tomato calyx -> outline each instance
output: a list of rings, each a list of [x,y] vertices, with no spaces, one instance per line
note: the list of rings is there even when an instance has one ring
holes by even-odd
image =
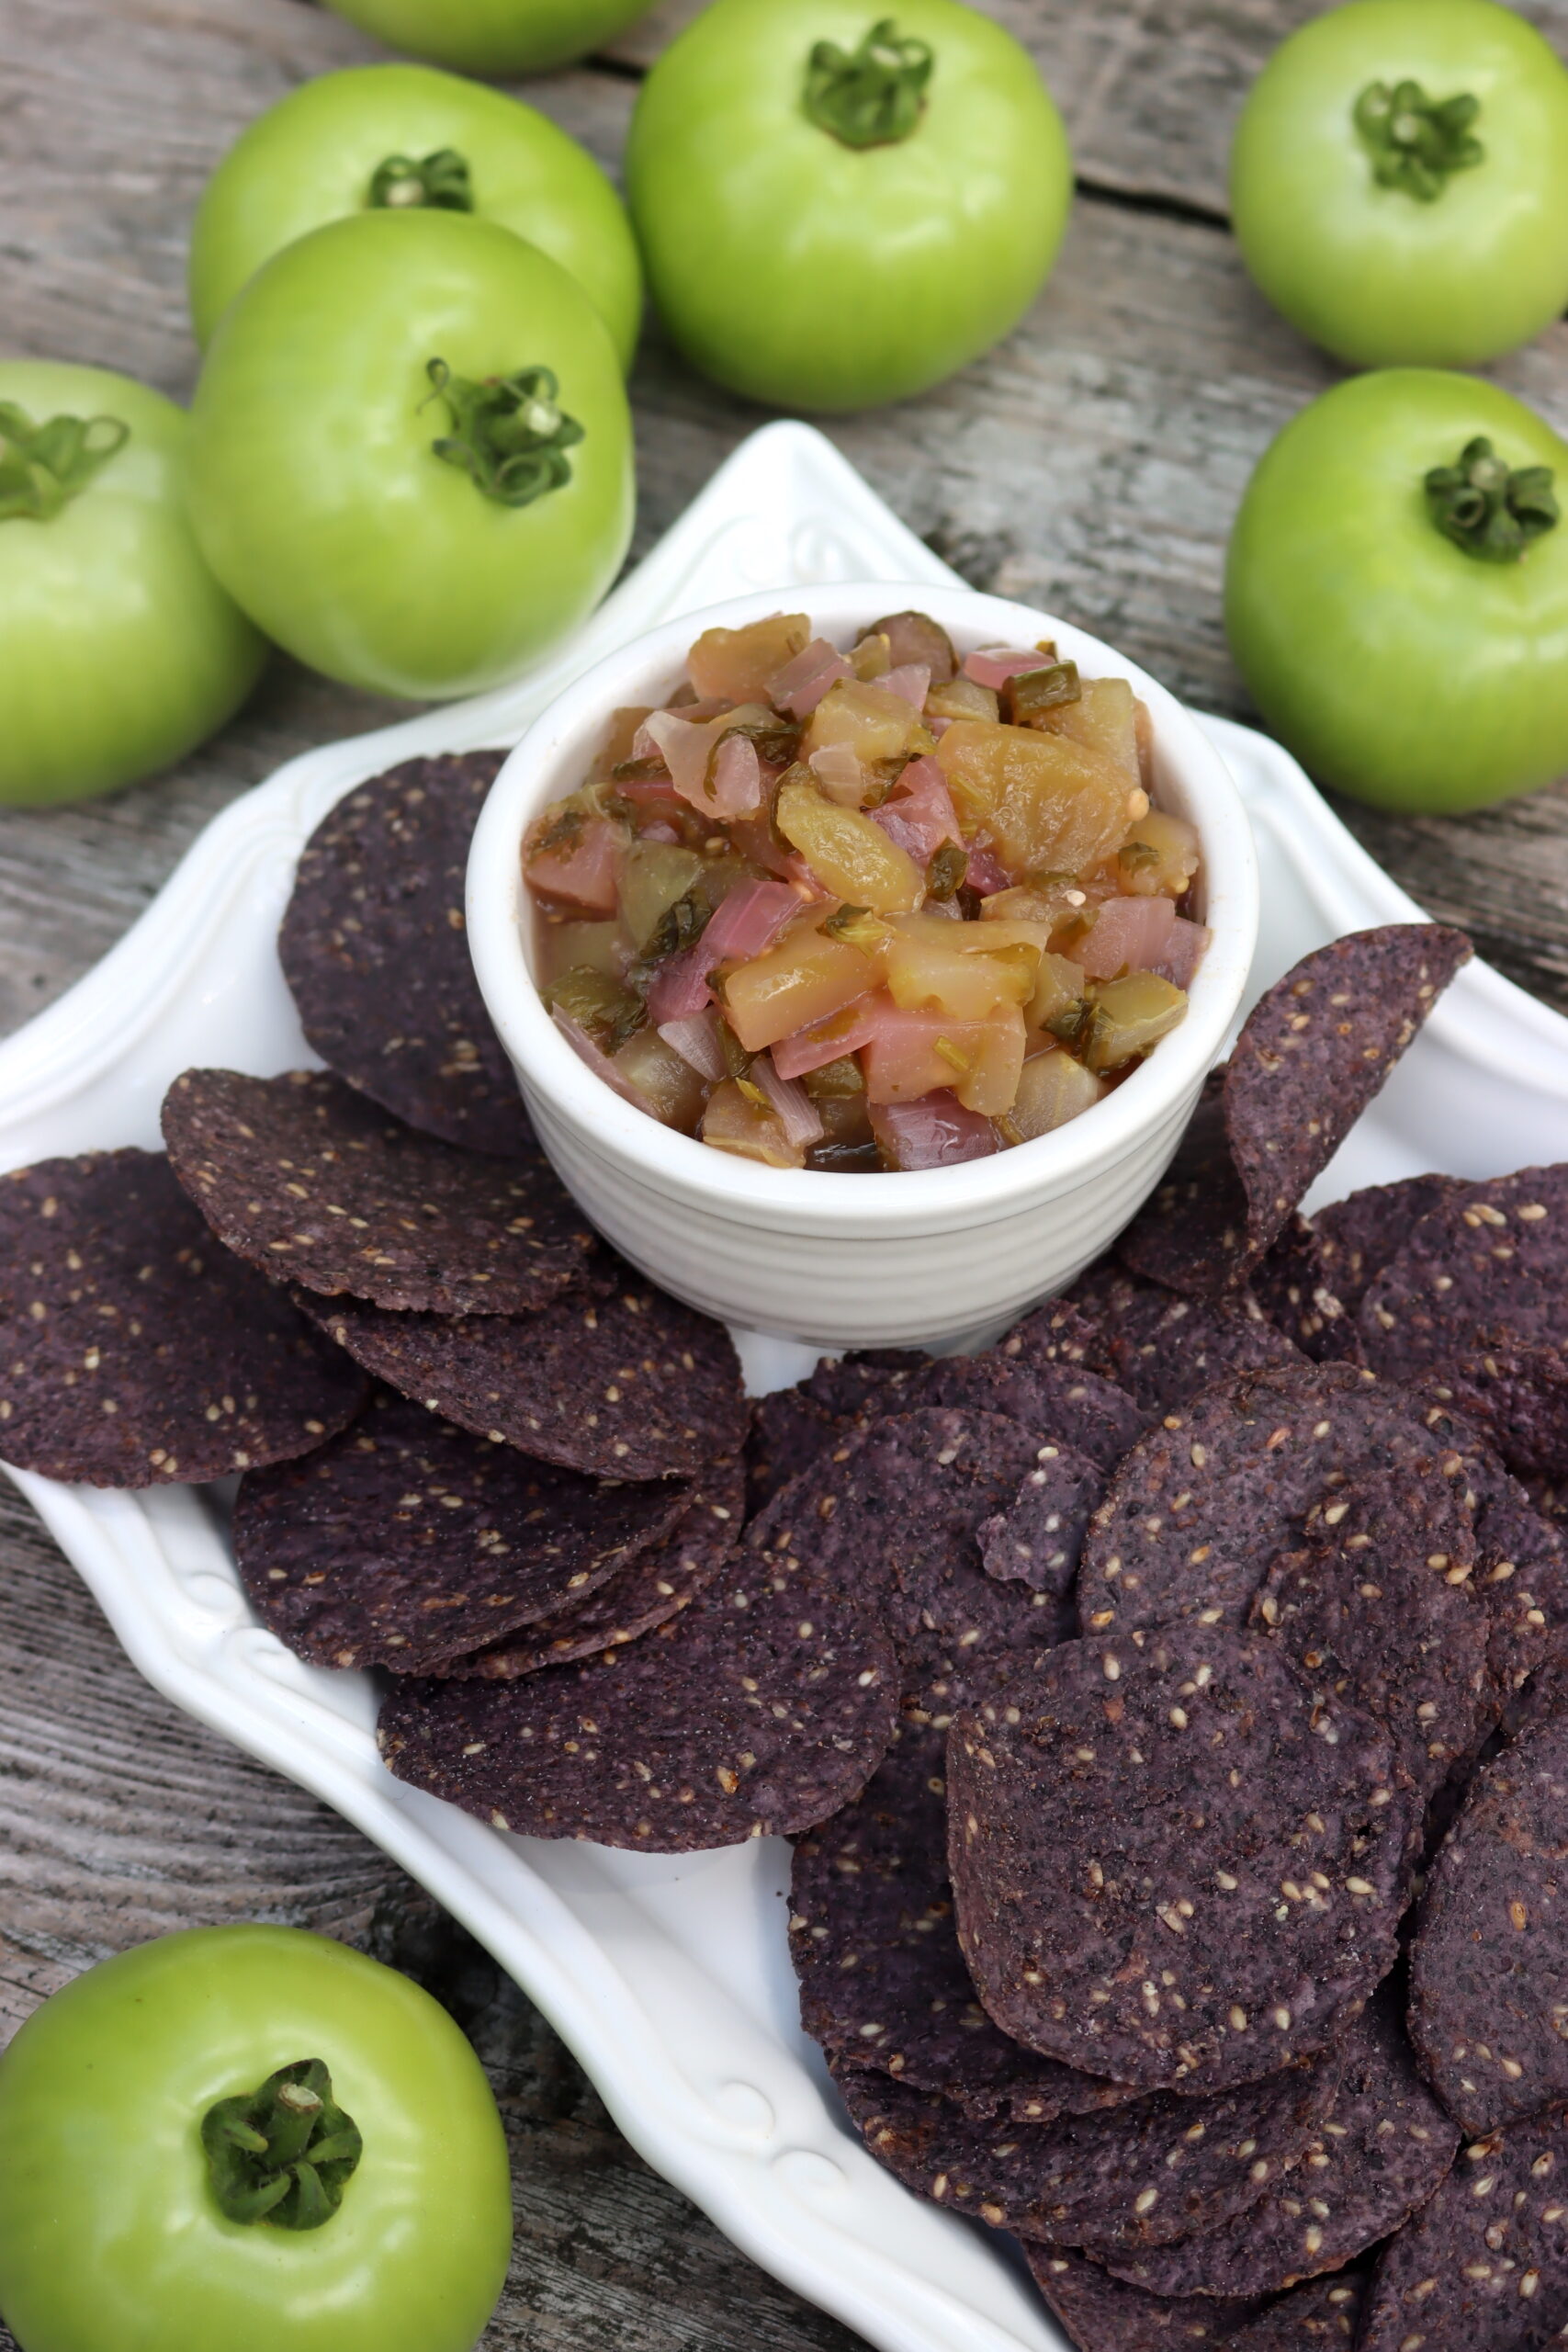
[[[1430,518],[1442,533],[1473,559],[1496,564],[1520,561],[1531,544],[1555,527],[1562,517],[1551,469],[1541,465],[1513,470],[1496,454],[1490,440],[1481,435],[1468,443],[1455,466],[1432,469],[1424,478]]]
[[[372,175],[367,201],[369,209],[432,209],[471,213],[475,209],[470,166],[460,152],[446,147],[418,159],[398,153],[382,160]]]
[[[483,495],[501,504],[520,509],[571,481],[571,469],[565,451],[584,440],[584,427],[558,407],[558,382],[552,369],[541,366],[477,381],[456,376],[439,356],[428,362],[426,371],[434,390],[427,398],[439,398],[446,407],[451,431],[432,442],[434,455],[467,471]]]
[[[862,149],[901,141],[915,130],[924,110],[926,90],[934,69],[934,52],[924,40],[899,38],[893,17],[877,20],[852,52],[828,40],[813,45],[807,66],[803,105],[809,119],[849,147]]]
[[[261,2223],[301,2232],[320,2228],[339,2210],[345,2184],[359,2164],[364,2146],[359,2130],[333,2099],[329,2071],[320,2059],[295,2062],[276,2071],[254,2092],[220,2099],[202,2119],[201,2132],[214,2199],[228,2220],[245,2224]]]
[[[1477,167],[1485,160],[1486,149],[1472,130],[1481,111],[1479,100],[1465,93],[1439,102],[1429,99],[1418,83],[1406,79],[1394,85],[1377,80],[1360,93],[1352,113],[1356,128],[1370,154],[1376,184],[1430,204],[1442,196],[1453,173]]]
[[[36,425],[28,413],[16,403],[0,400],[0,520],[21,519],[47,522],[80,492],[130,436],[129,425],[107,414],[85,420],[64,413]]]

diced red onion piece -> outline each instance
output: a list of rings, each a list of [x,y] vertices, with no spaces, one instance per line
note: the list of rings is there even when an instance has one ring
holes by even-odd
[[[640,842],[652,842],[671,845],[680,845],[682,837],[678,830],[666,820],[662,819],[642,824],[638,831],[637,837]]]
[[[950,1091],[936,1091],[910,1102],[874,1105],[870,1116],[879,1144],[899,1170],[914,1171],[960,1164],[994,1155],[999,1146],[989,1118],[964,1107]]]
[[[924,722],[931,734],[939,741],[954,721],[952,718],[927,714]]]
[[[718,906],[698,944],[707,972],[720,963],[755,957],[765,950],[786,922],[800,911],[803,901],[790,884],[780,881],[741,881],[729,890]]]
[[[673,808],[680,800],[672,781],[667,775],[660,777],[624,780],[615,783],[615,791],[637,808]]]
[[[530,887],[542,895],[580,908],[588,912],[609,915],[616,910],[620,842],[608,820],[596,817],[582,826],[575,840],[536,853],[527,861],[525,871]]]
[[[922,868],[945,841],[962,844],[962,834],[942,769],[933,758],[923,757],[911,761],[900,774],[895,797],[869,814]]]
[[[648,1099],[631,1085],[581,1025],[557,1007],[551,1015],[558,1030],[591,1071],[604,1081],[623,1101],[646,1113],[649,1107]]]
[[[977,684],[999,690],[1014,676],[1048,666],[1052,658],[1035,649],[989,648],[972,652],[964,662],[964,673]]]
[[[883,690],[896,695],[917,711],[921,710],[930,689],[931,674],[930,665],[910,663],[896,666],[875,682]]]
[[[705,724],[694,724],[675,713],[662,711],[651,713],[638,734],[648,736],[652,751],[664,759],[677,793],[694,807],[703,794],[711,746]]]
[[[1154,970],[1168,947],[1176,918],[1172,900],[1158,894],[1144,897],[1113,896],[1101,903],[1097,921],[1077,947],[1077,960],[1090,978],[1108,980],[1122,970]]]
[[[878,1033],[886,1000],[869,994],[825,1020],[809,1025],[776,1043],[771,1050],[773,1062],[781,1078],[794,1080],[856,1052]]]
[[[716,818],[726,821],[757,813],[762,802],[761,767],[754,742],[743,735],[732,735],[722,741],[712,763],[711,792],[705,792],[698,805]]]
[[[1164,954],[1146,967],[1183,990],[1189,989],[1212,936],[1208,928],[1179,916],[1174,922]]]
[[[649,1017],[657,1026],[697,1014],[711,1001],[708,977],[715,960],[708,953],[705,935],[695,945],[668,958],[658,970],[649,989],[647,1001]]]
[[[774,707],[803,719],[816,708],[835,683],[852,674],[851,666],[826,639],[814,639],[777,674],[769,687],[769,698]]]
[[[699,1012],[658,1023],[660,1036],[701,1077],[713,1084],[723,1080],[728,1073],[718,1037],[718,1016],[711,1005]]]
[[[787,1141],[793,1146],[809,1147],[822,1140],[826,1131],[822,1120],[805,1089],[795,1081],[781,1077],[766,1051],[754,1058],[749,1074],[767,1098],[784,1132]]]
[[[850,744],[840,743],[824,746],[811,754],[808,764],[829,797],[842,806],[858,807],[866,784],[863,764]]]
[[[982,843],[968,848],[965,883],[983,898],[1010,887],[1010,877],[990,849]]]

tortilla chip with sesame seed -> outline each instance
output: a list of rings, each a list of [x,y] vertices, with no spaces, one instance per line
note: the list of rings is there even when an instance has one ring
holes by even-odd
[[[1399,2015],[1400,1997],[1386,1987],[1348,2031],[1344,2069],[1329,2113],[1302,2157],[1241,2220],[1148,2254],[1105,2256],[1113,2274],[1160,2296],[1248,2296],[1278,2292],[1341,2267],[1394,2232],[1435,2193],[1450,2171],[1461,2135],[1420,2076]]]
[[[1189,1620],[1160,1629],[1064,1644],[953,1723],[948,1740],[950,1858],[962,1948],[986,2011],[1001,2029],[1044,2056],[1142,2087],[1201,2094],[1267,2075],[1332,2042],[1388,1969],[1407,1894],[1406,1853],[1416,1804],[1398,1778],[1390,1735],[1361,1710],[1343,1702],[1325,1708],[1274,1643]]]
[[[688,1489],[674,1480],[626,1484],[592,1479],[455,1428],[407,1399],[383,1391],[359,1421],[304,1460],[246,1474],[236,1502],[231,1533],[241,1578],[260,1617],[297,1654],[317,1664],[417,1673],[554,1613],[594,1590],[667,1533],[688,1505]]]
[[[672,1530],[660,1540],[625,1557],[605,1580],[573,1595],[562,1609],[518,1634],[444,1662],[438,1671],[453,1678],[506,1680],[613,1650],[654,1630],[680,1612],[717,1577],[739,1541],[743,1521],[744,1485],[741,1466],[733,1461],[713,1464],[700,1473]]]
[[[1464,2145],[1435,2196],[1384,2249],[1374,2274],[1363,2316],[1358,2352],[1540,2352],[1562,2337],[1568,2317],[1568,2112],[1555,2104],[1536,2116]]]
[[[898,1675],[875,1592],[868,1594],[801,1563],[740,1547],[687,1609],[642,1638],[588,1664],[560,1666],[512,1681],[398,1679],[383,1704],[378,1736],[385,1762],[398,1777],[518,1834],[589,1840],[637,1851],[688,1852],[807,1829],[841,1809],[869,1781],[894,1736]]]
[[[175,1173],[224,1245],[275,1281],[289,1280],[327,1296],[345,1293],[388,1308],[472,1314],[513,1314],[534,1310],[583,1280],[598,1252],[594,1234],[541,1153],[500,1159],[455,1148],[400,1123],[330,1073],[294,1071],[268,1080],[219,1069],[193,1069],[175,1080],[163,1103],[163,1131]]]
[[[126,1488],[207,1480],[309,1452],[353,1419],[368,1393],[363,1374],[324,1345],[277,1290],[220,1247],[160,1155],[125,1148],[43,1162],[0,1176],[0,1457],[18,1467],[68,1481]]]
[[[1256,2303],[1199,2298],[1170,2300],[1153,2297],[1113,2278],[1095,2264],[1066,2248],[1026,2244],[1024,2250],[1031,2272],[1045,2301],[1080,2352],[1229,2352],[1233,2332],[1254,2315]]]
[[[491,750],[412,759],[356,786],[331,809],[304,846],[279,938],[281,964],[310,1045],[341,1077],[410,1125],[459,1146],[502,1157],[528,1152],[536,1143],[511,1066],[490,1019],[472,968],[464,923],[466,870],[474,825],[506,752]]]
[[[1418,1034],[1441,993],[1474,952],[1465,934],[1439,924],[1394,924],[1349,934],[1303,958],[1252,1008],[1225,1069],[1211,1080],[1165,1182],[1119,1239],[1119,1255],[1133,1270],[1179,1290],[1213,1296],[1239,1285],[1279,1238],[1302,1201]]]
[[[529,1454],[593,1476],[636,1479],[694,1476],[707,1462],[740,1453],[748,1422],[739,1360],[724,1326],[673,1299],[606,1252],[604,1262],[614,1289],[602,1298],[564,1297],[531,1316],[451,1317],[387,1311],[356,1300],[324,1301],[296,1291],[297,1302],[324,1331],[375,1376],[479,1436],[494,1436]]]

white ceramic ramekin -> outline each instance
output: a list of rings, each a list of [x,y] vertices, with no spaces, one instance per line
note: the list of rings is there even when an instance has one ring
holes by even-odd
[[[1160,1178],[1239,1005],[1259,925],[1258,869],[1247,818],[1223,760],[1168,691],[1096,639],[1032,609],[966,590],[869,582],[752,594],[663,625],[594,666],[542,714],[499,773],[476,829],[468,874],[468,933],[479,982],[545,1149],[590,1218],[626,1257],[673,1294],[718,1317],[821,1347],[952,1345],[998,1329],[1032,1302],[1065,1287],[1126,1223]],[[816,632],[845,646],[877,616],[911,607],[930,612],[964,651],[1052,637],[1087,676],[1127,676],[1154,718],[1156,803],[1196,825],[1202,848],[1202,915],[1213,933],[1183,1022],[1106,1101],[1057,1132],[977,1162],[918,1173],[847,1174],[772,1170],[709,1148],[627,1105],[589,1070],[553,1025],[531,977],[532,933],[521,870],[520,843],[538,811],[581,782],[616,707],[656,704],[679,684],[689,645],[706,626],[736,627],[779,610],[806,610]]]

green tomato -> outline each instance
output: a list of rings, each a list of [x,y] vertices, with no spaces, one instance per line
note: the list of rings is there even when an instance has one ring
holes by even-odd
[[[905,0],[896,18],[877,23],[863,0],[716,0],[660,57],[640,90],[626,155],[626,189],[656,302],[673,338],[691,363],[733,390],[782,407],[839,412],[911,396],[952,375],[1008,334],[1033,301],[1058,253],[1072,197],[1071,162],[1062,121],[1030,57],[1002,28],[954,0]]]
[[[463,72],[491,76],[548,71],[583,57],[647,12],[650,0],[330,0],[336,13],[391,46]]]
[[[1224,616],[1234,656],[1264,718],[1318,782],[1389,810],[1459,813],[1542,786],[1568,769],[1568,526],[1555,522],[1555,493],[1568,492],[1568,445],[1521,403],[1490,383],[1436,371],[1403,370],[1360,376],[1330,390],[1291,423],[1265,455],[1246,493],[1230,544]]]
[[[90,368],[0,359],[0,804],[38,805],[91,797],[135,782],[180,759],[220,727],[250,693],[266,657],[263,639],[219,586],[201,558],[186,514],[179,471],[188,420],[169,400],[130,379]]]
[[[1230,204],[1246,264],[1263,292],[1300,331],[1352,365],[1477,366],[1532,339],[1568,307],[1568,74],[1538,30],[1494,0],[1353,0],[1309,22],[1280,48],[1253,88],[1237,128],[1232,159]]]
[[[636,245],[620,200],[598,164],[548,119],[504,94],[417,65],[388,64],[346,70],[304,83],[243,131],[209,183],[196,215],[189,263],[190,304],[196,334],[204,346],[227,302],[274,253],[313,229],[365,210],[434,208],[471,213],[512,230],[547,254],[581,283],[609,326],[624,368],[629,366],[640,321],[643,286]]]
[[[333,678],[395,695],[437,697],[472,693],[505,679],[581,625],[615,577],[629,541],[635,502],[631,431],[624,383],[607,328],[575,280],[547,256],[495,224],[434,211],[366,213],[310,232],[267,262],[222,316],[192,409],[187,479],[191,517],[207,562],[243,608],[291,653]]]
[[[0,2061],[0,2310],[26,2352],[468,2352],[492,2312],[507,2270],[512,2222],[506,2143],[488,2082],[469,2045],[440,2006],[407,1979],[345,1947],[298,1930],[250,1925],[173,1934],[104,1962],[57,1993],[24,2024]],[[320,2064],[285,2100],[253,2098],[279,2069],[304,2075],[303,2060]],[[236,2120],[265,2143],[259,2155],[237,2146]]]

